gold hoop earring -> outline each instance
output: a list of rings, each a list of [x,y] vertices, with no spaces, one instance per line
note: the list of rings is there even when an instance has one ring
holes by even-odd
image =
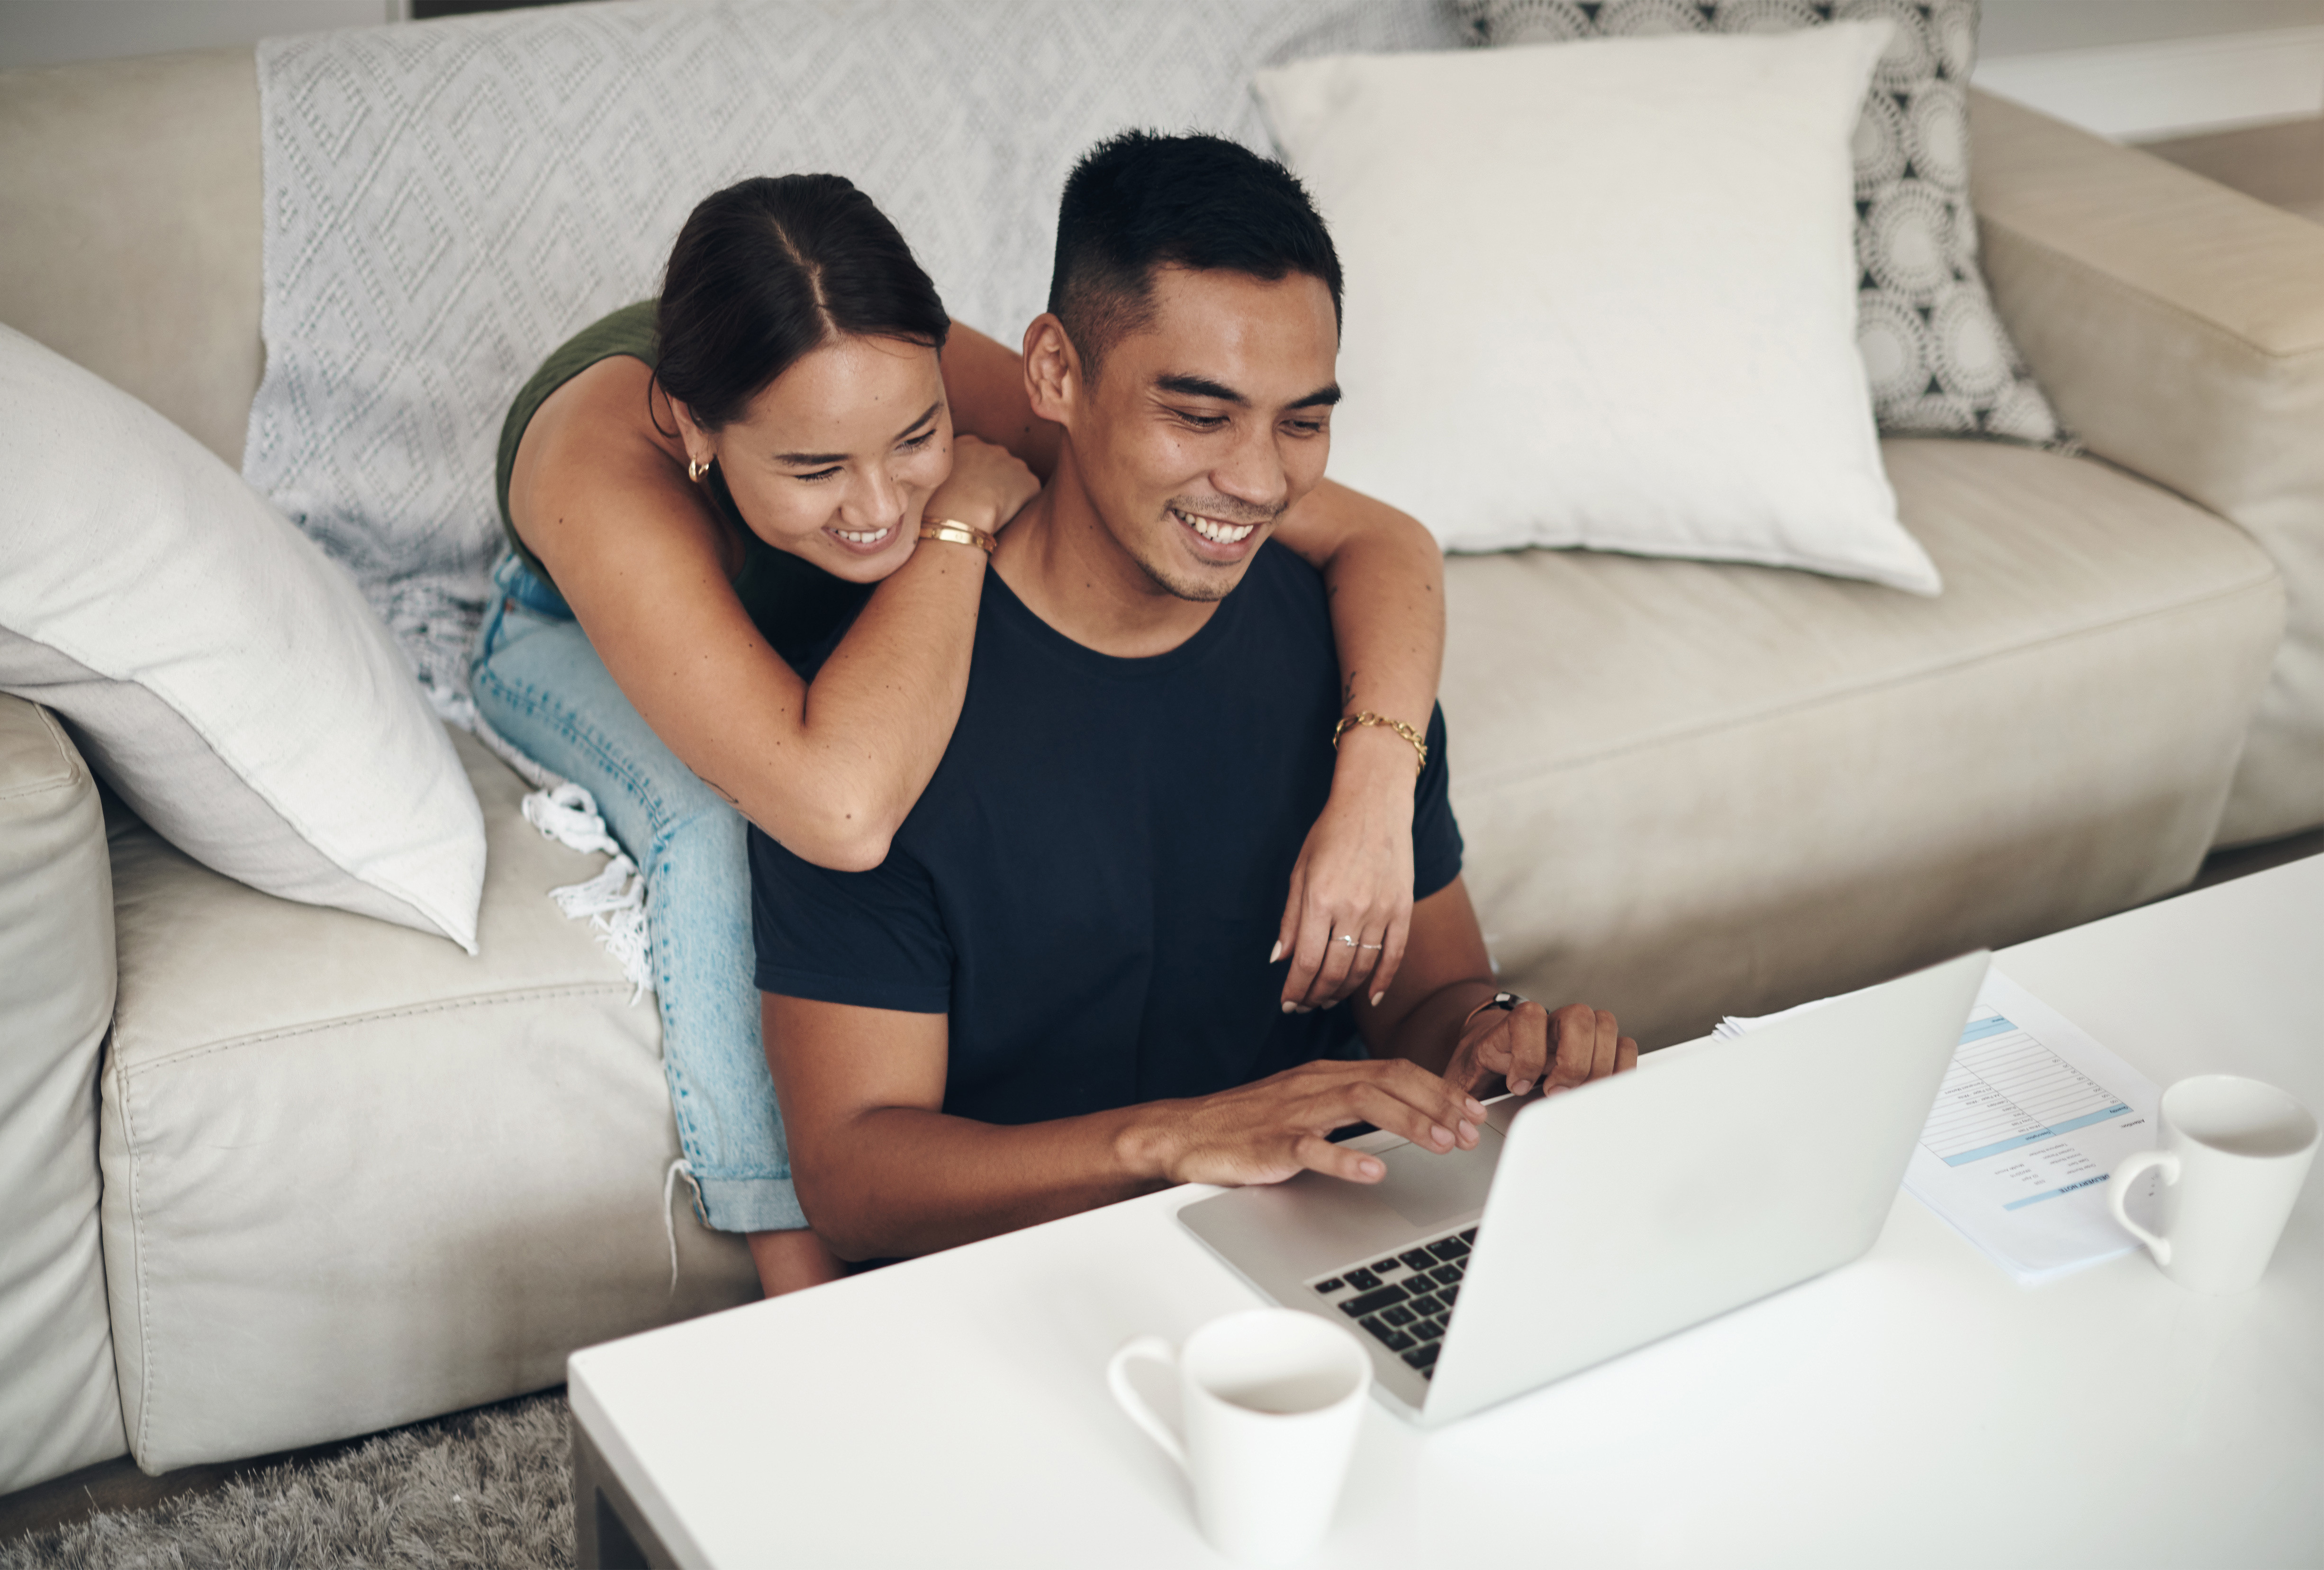
[[[686,468],[691,482],[699,485],[709,471],[711,465],[708,461],[699,462],[689,460]]]

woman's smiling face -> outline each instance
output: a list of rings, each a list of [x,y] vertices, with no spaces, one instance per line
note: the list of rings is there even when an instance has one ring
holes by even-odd
[[[953,431],[936,349],[897,338],[835,336],[795,363],[752,400],[742,417],[711,433],[685,423],[688,452],[711,451],[744,522],[765,542],[852,582],[875,582],[897,569],[914,550],[923,507],[951,471]]]

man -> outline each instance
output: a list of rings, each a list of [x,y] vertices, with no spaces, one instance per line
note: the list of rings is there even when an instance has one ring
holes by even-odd
[[[1311,568],[1266,543],[1277,518],[1323,477],[1335,386],[1341,274],[1327,233],[1288,171],[1229,142],[1130,134],[1099,146],[1067,182],[1050,307],[1027,331],[1025,373],[1035,411],[1065,432],[1052,483],[1001,537],[986,582],[967,698],[947,754],[879,869],[849,874],[811,867],[754,831],[752,843],[764,1034],[804,1209],[844,1259],[920,1254],[1185,1180],[1264,1184],[1307,1168],[1365,1183],[1385,1168],[1327,1136],[1365,1121],[1440,1151],[1475,1144],[1483,1093],[1575,1085],[1634,1065],[1637,1048],[1600,1011],[1497,1005],[1489,960],[1460,875],[1461,842],[1448,806],[1442,715],[1420,735],[1367,722],[1351,734],[1420,764],[1411,827],[1416,900],[1406,956],[1386,994],[1317,1013],[1278,1003],[1286,963],[1268,953],[1294,860],[1332,784],[1339,675],[1322,586]]]

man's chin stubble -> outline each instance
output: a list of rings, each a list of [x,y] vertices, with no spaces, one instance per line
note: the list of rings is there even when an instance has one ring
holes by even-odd
[[[1232,590],[1233,584],[1188,583],[1175,581],[1145,560],[1133,558],[1141,572],[1155,587],[1163,593],[1185,602],[1208,604],[1222,600]]]

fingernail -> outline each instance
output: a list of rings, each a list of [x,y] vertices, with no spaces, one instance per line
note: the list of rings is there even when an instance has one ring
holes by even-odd
[[[1443,1146],[1450,1146],[1455,1138],[1452,1131],[1441,1126],[1432,1126],[1431,1132],[1432,1142]]]
[[[1524,1094],[1531,1086],[1532,1083],[1529,1079],[1512,1082],[1508,1086],[1510,1093],[1514,1094]]]
[[[1367,1178],[1377,1178],[1382,1174],[1383,1168],[1378,1161],[1368,1159],[1361,1162],[1360,1169]]]
[[[1376,1008],[1379,1006],[1384,1000],[1385,992],[1371,993],[1370,1002],[1371,1005]]]
[[[1293,1002],[1286,1000],[1281,1005],[1282,1011],[1286,1014],[1290,1014],[1296,1011],[1296,1005]]]
[[[1282,943],[1278,939],[1274,945],[1271,950],[1268,962],[1271,965],[1281,958],[1283,952]]]
[[[1471,1095],[1465,1100],[1465,1108],[1472,1119],[1481,1121],[1486,1115],[1486,1110],[1483,1104]]]
[[[1478,1131],[1474,1124],[1465,1120],[1459,1124],[1460,1136],[1464,1144],[1473,1142],[1477,1137]]]

